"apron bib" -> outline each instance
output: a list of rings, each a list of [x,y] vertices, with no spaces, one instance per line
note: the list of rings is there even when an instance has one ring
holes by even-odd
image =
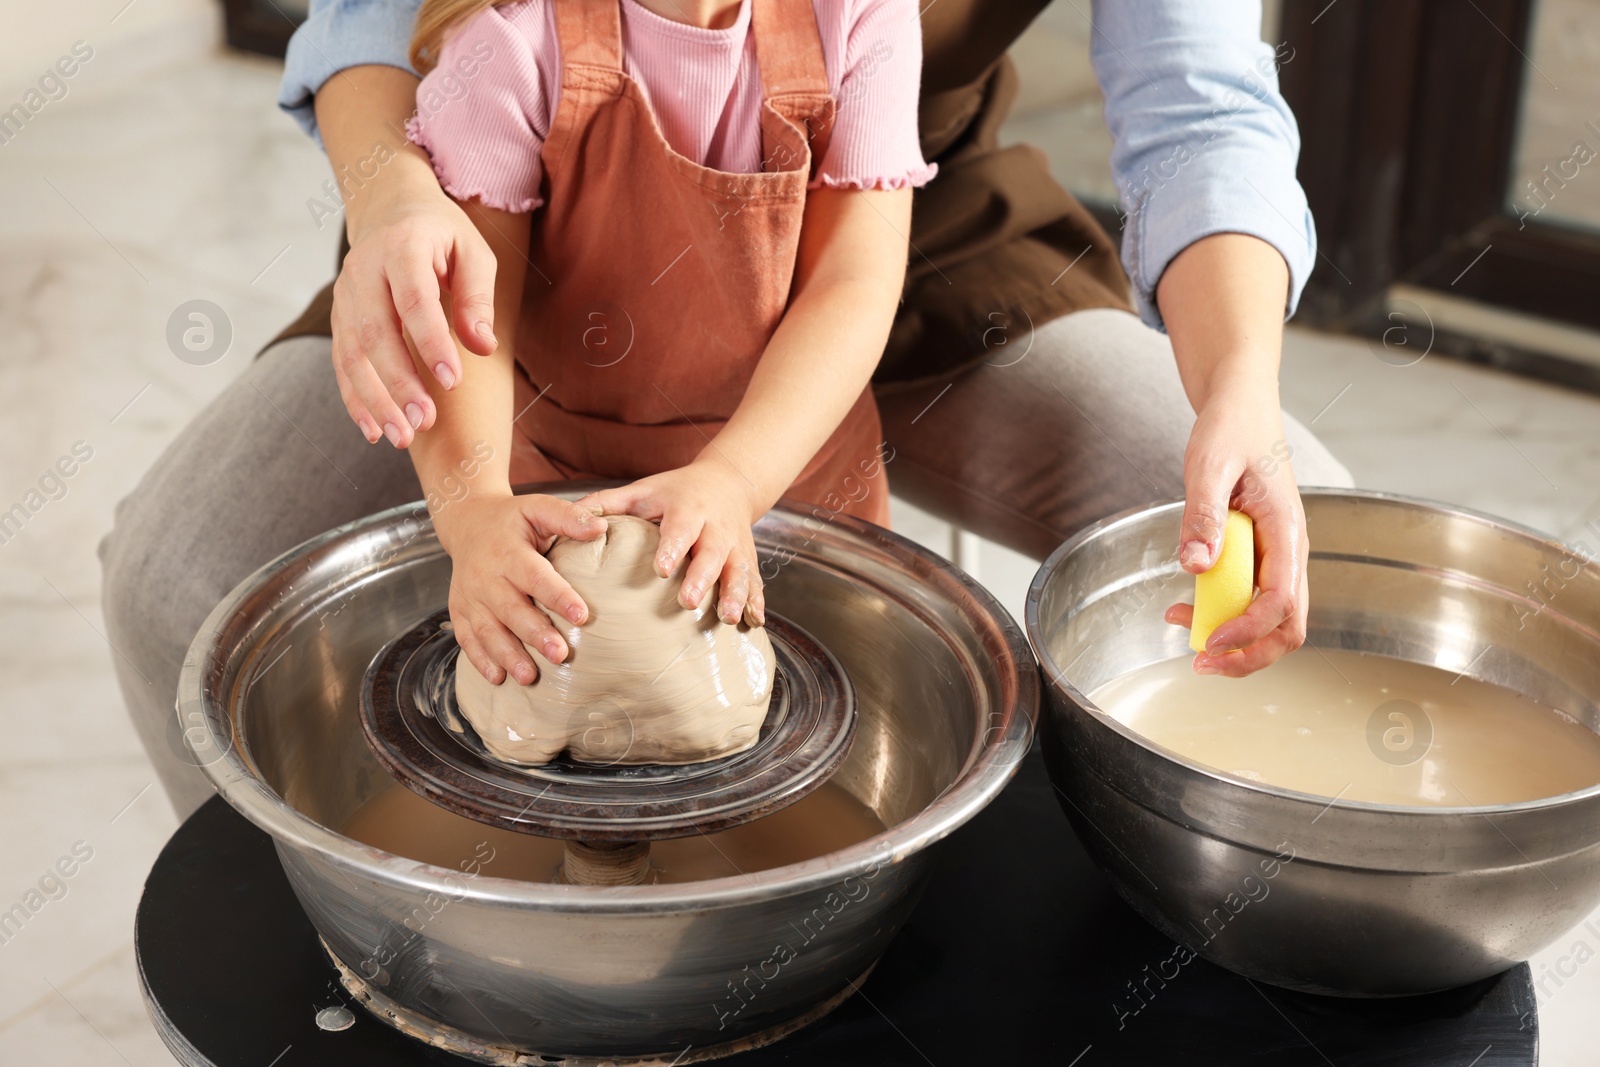
[[[713,170],[679,155],[665,141],[641,87],[623,72],[620,7],[616,0],[554,0],[562,59],[561,95],[543,150],[546,203],[534,216],[516,355],[512,483],[591,477],[634,479],[689,464],[732,416],[789,301],[809,179],[826,148],[835,112],[811,0],[752,0],[751,24],[762,87],[762,171],[748,174]],[[889,500],[879,452],[881,428],[870,389],[864,389],[847,416],[787,492],[797,500],[886,525]]]

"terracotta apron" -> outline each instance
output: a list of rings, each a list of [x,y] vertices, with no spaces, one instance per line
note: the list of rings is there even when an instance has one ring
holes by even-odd
[[[1022,143],[1002,147],[999,132],[1017,96],[1019,79],[1004,53],[1047,4],[1047,0],[940,0],[922,4],[923,60],[919,122],[923,157],[941,168],[933,181],[915,193],[907,283],[885,355],[874,378],[880,398],[913,384],[944,380],[993,358],[990,342],[997,324],[1037,327],[1077,309],[1103,307],[1131,310],[1129,287],[1112,240],[1089,213],[1052,178],[1045,154]],[[924,435],[920,443],[944,456],[927,455],[949,493],[964,497],[974,441]],[[996,455],[996,470],[1015,470],[1017,485],[1054,477],[1060,460],[1048,450],[1017,456],[1007,446]],[[298,336],[330,337],[331,282],[272,343]],[[911,420],[927,404],[912,392]],[[991,417],[1005,419],[1010,409],[1002,403]],[[1076,417],[1064,402],[1061,417]],[[895,445],[907,448],[912,442],[903,436]],[[342,242],[339,261],[349,250]]]
[[[746,174],[717,171],[694,163],[667,145],[641,87],[624,73],[619,6],[616,0],[554,0],[563,66],[560,98],[543,151],[546,205],[535,214],[518,339],[512,477],[514,483],[585,477],[636,478],[686,465],[704,450],[741,401],[762,353],[788,305],[809,179],[826,148],[834,114],[811,0],[752,0],[752,26],[762,87],[762,172]],[[882,436],[875,402],[868,388],[786,494],[819,508],[888,523],[888,488],[878,451]]]

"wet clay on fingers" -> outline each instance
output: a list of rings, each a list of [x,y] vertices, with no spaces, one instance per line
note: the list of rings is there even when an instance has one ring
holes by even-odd
[[[464,656],[457,659],[456,694],[461,714],[473,727],[491,753],[503,760],[532,765],[546,763],[567,749],[574,759],[607,764],[687,763],[733,754],[754,745],[767,712],[774,682],[775,660],[766,630],[722,622],[716,615],[714,595],[699,610],[686,610],[676,600],[686,562],[665,580],[653,571],[660,530],[653,522],[626,516],[607,516],[607,532],[593,541],[559,539],[547,557],[589,607],[589,620],[580,627],[551,616],[571,649],[565,663],[553,664],[529,647],[540,677],[527,687],[510,680],[492,686]]]

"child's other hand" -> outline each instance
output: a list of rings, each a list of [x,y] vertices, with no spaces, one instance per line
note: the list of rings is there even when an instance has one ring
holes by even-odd
[[[550,616],[581,625],[587,618],[587,607],[567,581],[558,575],[544,555],[559,534],[586,541],[602,534],[606,522],[586,506],[545,495],[473,494],[438,511],[434,524],[453,565],[449,607],[455,635],[464,653],[488,681],[498,685],[508,674],[522,684],[532,684],[539,672],[523,645],[538,649],[550,662],[560,663],[569,649]]]
[[[661,523],[660,550],[654,565],[658,574],[668,577],[687,554],[690,561],[677,599],[690,611],[703,605],[714,589],[721,589],[715,611],[723,622],[764,626],[764,597],[752,532],[756,506],[752,500],[753,488],[729,463],[714,458],[645,478],[625,486],[593,493],[578,502],[583,505],[598,507],[608,514],[628,514]]]

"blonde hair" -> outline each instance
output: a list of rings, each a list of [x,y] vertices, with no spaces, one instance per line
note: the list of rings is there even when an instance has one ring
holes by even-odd
[[[424,0],[418,12],[409,52],[410,61],[418,74],[426,74],[437,65],[439,54],[449,31],[481,11],[494,5],[498,0]]]

